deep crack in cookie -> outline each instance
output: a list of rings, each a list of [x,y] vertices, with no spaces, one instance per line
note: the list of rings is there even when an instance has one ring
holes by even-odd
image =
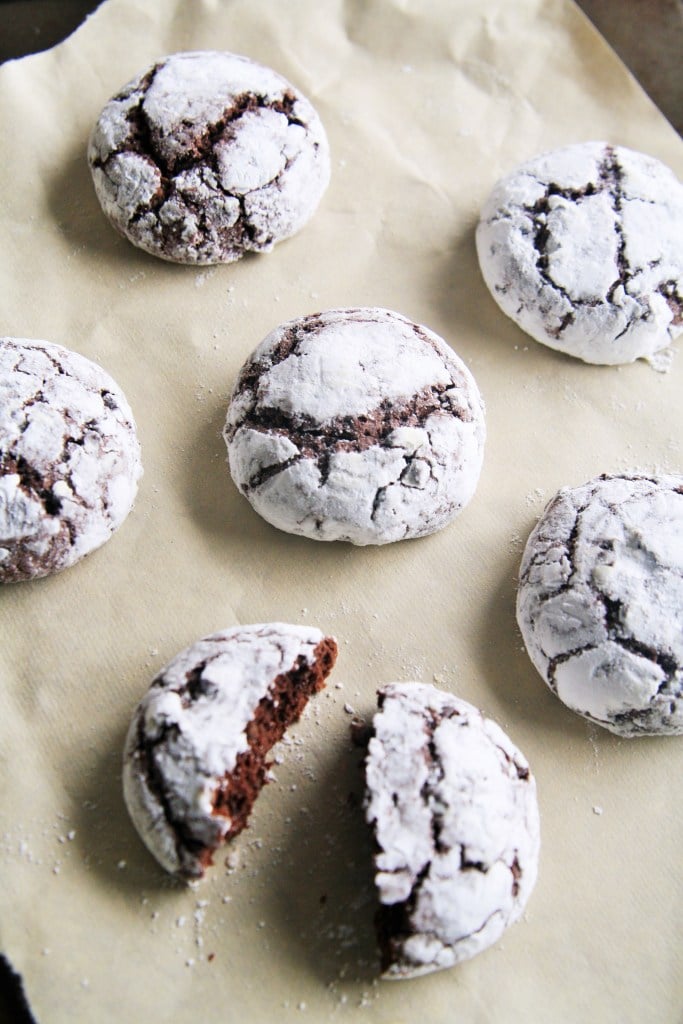
[[[447,525],[472,498],[480,474],[485,434],[483,402],[471,373],[445,342],[434,333],[389,310],[367,308],[331,310],[282,324],[261,343],[241,370],[231,398],[224,435],[232,479],[260,515],[279,529],[323,541],[343,540],[358,544],[379,544],[427,535]]]

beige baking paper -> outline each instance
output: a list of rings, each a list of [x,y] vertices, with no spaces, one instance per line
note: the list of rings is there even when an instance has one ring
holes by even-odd
[[[100,362],[122,385],[136,413],[146,469],[134,512],[106,546],[60,576],[0,590],[1,947],[22,975],[39,1023],[374,1021],[378,1024],[527,1021],[680,1024],[683,1014],[681,739],[620,740],[572,715],[548,691],[525,656],[514,620],[515,577],[524,540],[547,499],[561,486],[629,467],[681,470],[683,355],[679,349],[665,373],[644,362],[618,368],[588,366],[553,352],[525,337],[493,304],[479,276],[472,236],[478,210],[496,177],[541,150],[585,139],[606,139],[648,152],[683,174],[682,142],[571,3],[551,0],[108,0],[74,36],[54,50],[0,68],[0,333],[59,341]],[[232,383],[243,360],[273,326],[291,317],[344,304],[391,307],[443,335],[473,370],[488,405],[488,439],[483,474],[475,499],[453,525],[430,538],[374,549],[322,544],[281,534],[261,521],[231,485],[220,432]],[[362,821],[360,753],[349,744],[350,715],[371,716],[377,686],[391,680],[433,681],[478,705],[501,724],[529,758],[538,780],[543,839],[540,877],[524,918],[492,949],[451,971],[400,984],[376,981],[370,841]],[[330,133],[333,179],[317,215],[297,237],[233,266],[198,269],[168,265],[136,250],[112,230],[98,209],[84,155],[87,136],[104,102],[137,72],[169,51],[226,48],[275,67],[312,99]],[[120,789],[120,750],[131,712],[156,671],[189,642],[224,626],[273,620],[313,623],[338,637],[341,652],[334,675],[285,744],[247,830],[195,890],[173,885],[147,853],[127,817]]]

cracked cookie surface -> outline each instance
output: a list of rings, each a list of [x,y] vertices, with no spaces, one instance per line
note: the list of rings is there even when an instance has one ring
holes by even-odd
[[[472,374],[443,340],[430,331],[387,309],[335,309],[291,321],[275,329],[257,348],[241,370],[231,398],[224,434],[233,481],[262,517],[281,530],[323,541],[342,540],[361,545],[380,544],[423,536],[446,526],[473,497],[482,463],[485,432],[483,403]]]
[[[376,843],[375,868],[380,905],[376,922],[385,979],[409,978],[454,966],[493,944],[522,913],[536,881],[540,841],[536,788],[527,761],[496,723],[486,718],[472,705],[432,686],[418,683],[392,683],[380,689],[366,760],[366,819],[373,829]]]
[[[134,244],[152,254],[174,262],[202,265],[233,262],[249,251],[264,252],[301,229],[314,213],[330,179],[329,147],[321,121],[309,101],[279,74],[244,57],[225,52],[199,51],[170,55],[130,82],[104,106],[89,140],[88,155],[97,197],[110,222]]]
[[[75,352],[54,343],[5,337],[0,340],[0,582],[27,580],[62,571],[104,543],[128,515],[137,491],[137,482],[142,473],[139,445],[132,413],[120,388],[101,367]]]
[[[649,356],[668,346],[683,329],[683,186],[663,163],[644,154],[600,141],[573,145],[538,156],[499,181],[484,205],[476,235],[478,257],[484,280],[500,308],[535,340],[591,363],[618,364]]]
[[[298,719],[310,696],[322,688],[336,660],[337,643],[314,628],[278,623],[237,627],[207,636],[178,654],[158,675],[134,712],[125,743],[123,777],[124,797],[130,816],[146,846],[167,871],[186,881],[202,877],[217,848],[245,828],[253,803],[267,778],[267,754],[291,723]]]
[[[644,476],[636,473],[601,477],[576,488],[562,488],[546,508],[528,540],[521,564],[517,600],[517,618],[530,658],[549,687],[572,710],[621,736],[683,734],[683,475]]]

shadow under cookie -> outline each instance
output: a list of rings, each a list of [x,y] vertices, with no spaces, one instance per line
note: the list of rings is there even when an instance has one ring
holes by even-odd
[[[506,571],[501,575],[496,587],[491,590],[488,602],[484,610],[484,622],[480,631],[479,665],[491,691],[516,717],[523,718],[525,724],[566,735],[585,737],[587,729],[576,717],[566,714],[538,674],[528,658],[515,618],[516,582],[518,557],[508,558]]]
[[[376,910],[376,898],[373,884],[372,839],[363,814],[363,750],[356,748],[347,740],[331,749],[323,770],[316,774],[314,785],[306,782],[287,796],[288,813],[275,875],[264,899],[264,907],[283,943],[279,958],[288,958],[315,976],[333,991],[343,985],[368,984],[378,976],[379,962],[373,921]],[[291,763],[285,774],[291,778]]]
[[[172,899],[185,889],[184,885],[165,872],[154,860],[139,838],[130,819],[124,803],[121,777],[123,745],[128,725],[109,736],[108,740],[98,739],[99,754],[94,770],[80,775],[74,793],[76,808],[75,841],[87,869],[95,874],[99,882],[108,889],[117,890],[138,901],[145,892],[152,892],[157,896],[166,893]]]

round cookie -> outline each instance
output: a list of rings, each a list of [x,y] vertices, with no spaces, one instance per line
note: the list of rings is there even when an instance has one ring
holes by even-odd
[[[246,58],[222,51],[179,52],[159,61],[128,84],[105,105],[91,135],[87,151],[97,196],[110,222],[135,245],[163,259],[185,264],[230,263],[250,251],[269,251],[275,243],[298,232],[314,213],[330,179],[329,147],[321,121],[309,101],[279,74]]]
[[[590,363],[619,364],[650,356],[670,344],[683,328],[683,186],[668,167],[648,155],[602,142],[587,142],[552,151],[527,162],[497,183],[484,206],[476,234],[477,253],[484,280],[500,308],[535,340]]]
[[[102,368],[78,354],[54,343],[5,337],[0,340],[0,582],[26,580],[62,571],[105,542],[126,518],[134,499],[141,474],[140,449],[131,410],[120,388]]]
[[[472,375],[446,343],[434,333],[387,309],[336,309],[294,320],[275,329],[258,347],[242,369],[232,394],[224,434],[233,481],[261,516],[279,529],[323,541],[344,540],[360,545],[379,544],[426,535],[446,526],[473,496],[481,469],[485,432],[483,403]]]
[[[181,652],[157,676],[133,715],[125,744],[123,776],[124,797],[130,816],[147,847],[167,871],[186,881],[201,878],[216,849],[244,829],[253,804],[266,779],[268,753],[290,724],[298,719],[310,696],[322,688],[336,660],[337,643],[315,628],[273,623],[238,627],[207,636]]]
[[[531,660],[550,688],[573,711],[621,736],[683,734],[683,476],[604,475],[577,488],[562,488],[548,505],[528,540],[521,564],[517,600],[517,619]]]
[[[393,683],[381,688],[366,759],[366,819],[373,829],[376,844],[375,867],[380,906],[376,921],[384,979],[411,978],[455,965],[489,947],[522,913],[536,881],[540,841],[536,786],[527,761],[499,726],[466,702],[427,684]]]

